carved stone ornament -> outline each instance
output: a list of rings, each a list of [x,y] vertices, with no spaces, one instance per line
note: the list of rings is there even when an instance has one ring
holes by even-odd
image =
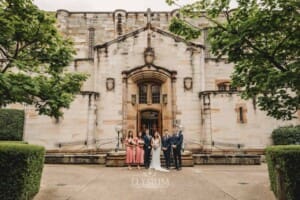
[[[107,78],[106,81],[106,85],[107,91],[111,91],[114,90],[115,86],[115,82],[114,78]]]
[[[144,59],[145,63],[149,65],[152,64],[153,64],[154,58],[155,58],[155,54],[153,48],[149,47],[147,47],[144,52]]]
[[[191,90],[193,86],[193,82],[191,77],[188,77],[184,78],[184,89],[187,90]]]

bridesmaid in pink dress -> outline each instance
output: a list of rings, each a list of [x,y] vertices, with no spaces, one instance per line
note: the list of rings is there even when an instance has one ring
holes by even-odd
[[[135,137],[136,147],[136,158],[137,168],[140,169],[140,165],[144,164],[144,141],[142,137],[142,132],[139,132],[136,138]]]
[[[130,131],[129,130],[128,135],[125,141],[126,149],[126,162],[128,165],[128,169],[132,170],[131,169],[131,165],[135,163],[135,149],[136,143],[133,137],[133,133],[134,132]]]

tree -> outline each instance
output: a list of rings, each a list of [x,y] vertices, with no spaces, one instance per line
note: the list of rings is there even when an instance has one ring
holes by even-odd
[[[0,36],[0,107],[13,103],[24,103],[34,105],[39,113],[53,117],[57,119],[63,115],[61,108],[68,108],[75,96],[80,90],[81,85],[87,77],[83,74],[75,73],[67,73],[66,68],[71,61],[75,52],[71,41],[65,38],[56,30],[55,17],[48,13],[37,8],[32,2],[32,0],[0,0],[0,25],[1,29]]]
[[[268,115],[278,119],[289,120],[295,117],[295,113],[299,110],[300,98],[300,16],[300,0],[238,0],[234,1],[238,6],[234,9],[230,9],[230,6],[233,1],[228,0],[200,0],[193,3],[180,7],[180,12],[184,18],[174,18],[169,28],[171,32],[175,33],[188,39],[197,39],[201,33],[201,29],[190,23],[189,18],[195,18],[204,17],[210,22],[211,26],[209,29],[208,38],[211,45],[211,52],[218,58],[227,56],[229,62],[234,63],[234,70],[231,78],[235,87],[239,87],[244,90],[240,93],[244,99],[257,98],[257,103],[260,109],[266,111]],[[177,0],[166,0],[170,5],[177,4]]]

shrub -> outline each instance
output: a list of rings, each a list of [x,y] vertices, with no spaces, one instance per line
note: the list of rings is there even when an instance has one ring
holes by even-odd
[[[271,146],[266,149],[266,155],[268,166],[270,182],[271,182],[271,188],[277,197],[279,199],[296,200],[300,200],[300,145],[284,145],[282,146]]]
[[[0,141],[0,144],[28,144],[28,142],[24,141]]]
[[[291,126],[281,127],[276,129],[272,132],[272,136],[273,144],[276,145],[285,145],[296,144],[300,144],[300,125],[296,126]]]
[[[1,142],[0,145],[0,199],[11,200],[27,200],[32,199],[34,195],[38,193],[40,185],[40,181],[43,167],[45,150],[44,147],[33,145],[23,144],[19,142],[15,143],[9,142]]]
[[[17,141],[21,141],[23,137],[24,121],[24,112],[23,110],[9,109],[0,109],[0,140],[6,140]]]

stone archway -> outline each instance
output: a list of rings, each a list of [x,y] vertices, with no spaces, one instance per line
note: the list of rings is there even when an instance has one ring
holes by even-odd
[[[147,110],[142,110],[138,111],[137,124],[137,130],[142,130],[149,129],[151,135],[153,136],[155,131],[158,131],[160,134],[162,131],[162,119],[161,114],[162,114],[161,110],[145,109]]]
[[[170,71],[164,68],[152,65],[146,65],[135,68],[131,70],[122,72],[123,76],[123,128],[125,131],[129,130],[133,130],[135,134],[143,129],[143,121],[154,127],[150,127],[151,130],[157,129],[161,133],[165,129],[171,130],[175,121],[176,97],[175,99],[176,92],[174,84],[176,80],[176,71]],[[148,123],[144,117],[143,119],[143,113],[152,111],[157,114],[157,119],[149,119]]]

